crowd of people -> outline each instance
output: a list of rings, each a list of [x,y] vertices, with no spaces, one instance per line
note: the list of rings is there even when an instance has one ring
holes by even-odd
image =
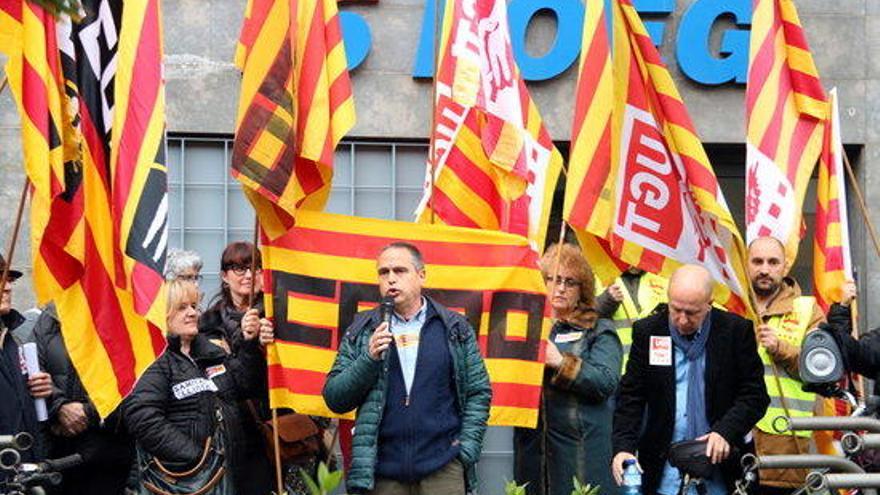
[[[613,284],[602,288],[577,245],[555,243],[541,258],[553,324],[544,348],[545,371],[537,426],[514,431],[514,480],[530,495],[569,495],[576,481],[598,487],[603,494],[618,493],[626,466],[634,460],[642,475],[642,494],[733,493],[742,454],[803,454],[821,449],[820,440],[805,433],[780,435],[771,424],[777,416],[814,416],[820,400],[800,387],[797,362],[805,335],[827,321],[851,370],[874,377],[880,370],[880,330],[857,340],[849,335],[849,306],[856,296],[854,283],[847,285],[827,316],[787,273],[784,245],[773,238],[760,238],[750,243],[747,270],[757,300],[757,324],[722,309],[713,301],[713,277],[699,265],[683,265],[667,280],[635,268],[626,269]],[[260,253],[248,242],[227,245],[220,262],[222,286],[203,312],[199,285],[202,260],[194,252],[176,251],[168,256],[167,346],[115,412],[100,419],[67,354],[57,315],[51,303],[34,319],[12,310],[11,289],[21,272],[11,270],[0,300],[0,388],[0,434],[29,431],[39,440],[24,460],[80,453],[85,463],[66,472],[57,494],[269,494],[274,485],[265,347],[274,340],[274,326],[263,313]],[[322,394],[332,412],[356,414],[345,476],[349,493],[463,495],[477,490],[476,468],[487,426],[492,389],[475,330],[463,316],[439,303],[423,291],[427,273],[421,251],[411,243],[393,242],[378,252],[376,263],[379,294],[394,305],[389,315],[380,306],[358,314],[345,332]],[[299,472],[314,473],[318,462],[330,460],[335,438],[331,421],[284,411],[277,427],[290,448],[281,462],[286,490],[291,494],[308,493]],[[670,448],[696,442],[712,468],[697,486],[686,487],[680,472],[669,463]],[[789,493],[804,483],[804,473],[791,470],[761,471],[753,494]],[[27,374],[21,365],[20,346],[36,342],[42,372]],[[32,400],[46,399],[49,419],[38,423]],[[0,491],[8,474],[0,470]]]

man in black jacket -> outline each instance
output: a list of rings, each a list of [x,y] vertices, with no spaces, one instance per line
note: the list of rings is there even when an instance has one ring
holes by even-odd
[[[22,366],[20,344],[11,333],[22,325],[26,319],[11,306],[12,283],[22,275],[19,271],[9,269],[7,282],[0,289],[0,435],[10,435],[22,432],[30,433],[37,442],[33,448],[22,453],[22,460],[28,462],[38,460],[45,455],[35,411],[34,398],[47,398],[52,392],[52,381],[47,373],[41,372],[28,376]],[[0,274],[5,269],[5,261],[0,255]],[[8,473],[0,470],[0,481],[4,481]]]
[[[69,495],[106,493],[110,494],[123,493],[134,458],[134,442],[124,429],[118,411],[101,420],[71,361],[63,340],[60,323],[54,305],[50,303],[41,314],[35,325],[34,334],[40,356],[41,367],[52,375],[54,385],[51,397],[48,402],[50,431],[50,456],[59,457],[79,453],[83,458],[83,464],[65,471],[60,492]]]
[[[677,441],[699,439],[707,441],[707,455],[714,464],[722,464],[714,479],[705,480],[709,494],[730,492],[739,473],[738,459],[729,457],[734,448],[744,448],[746,436],[764,413],[770,401],[763,380],[763,368],[758,355],[752,323],[738,316],[712,307],[712,280],[709,272],[699,266],[687,265],[678,269],[670,279],[668,306],[660,306],[654,314],[633,324],[633,343],[625,374],[622,379],[613,424],[612,442],[615,455],[612,461],[612,470],[616,480],[621,483],[623,461],[637,457],[643,472],[642,493],[672,495],[678,492],[680,476],[667,462],[669,445]]]

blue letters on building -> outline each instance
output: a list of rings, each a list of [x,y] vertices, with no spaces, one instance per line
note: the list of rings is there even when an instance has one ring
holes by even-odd
[[[675,42],[675,53],[679,68],[685,76],[699,83],[710,85],[717,85],[731,82],[744,83],[746,79],[749,47],[749,28],[751,20],[751,0],[695,0],[681,17]],[[514,55],[525,79],[532,81],[552,79],[567,70],[577,59],[580,51],[584,10],[582,0],[509,0],[508,14]],[[416,78],[431,78],[434,71],[434,46],[436,13],[434,0],[425,0],[425,8],[418,40],[412,75]],[[353,12],[342,12],[341,18],[350,70],[358,67],[369,54],[371,42],[370,29],[363,17]],[[660,47],[664,39],[666,22],[658,17],[671,15],[675,7],[675,0],[634,0],[635,7],[646,18],[645,25],[654,43]],[[545,53],[534,56],[526,51],[526,34],[529,23],[538,13],[555,16],[557,29],[553,44]],[[714,25],[722,18],[732,18],[736,24],[722,33],[717,55],[710,46],[710,34]],[[438,7],[442,13],[443,0]]]

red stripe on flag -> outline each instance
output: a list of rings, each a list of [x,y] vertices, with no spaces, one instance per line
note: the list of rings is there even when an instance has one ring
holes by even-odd
[[[121,216],[129,196],[133,176],[138,164],[138,159],[148,127],[156,105],[161,83],[161,69],[162,65],[158,10],[158,0],[148,0],[145,16],[141,28],[137,52],[131,68],[132,74],[130,88],[125,88],[129,94],[129,103],[119,144],[119,152],[113,194],[113,202],[116,208],[115,215],[117,225],[121,220]]]
[[[537,261],[535,253],[526,246],[498,245],[442,242],[411,239],[423,253],[429,264],[463,266],[502,267],[514,266],[537,269]],[[341,257],[374,260],[380,249],[399,238],[371,235],[364,235],[295,227],[295,229],[272,242],[273,246],[291,250],[309,252]]]
[[[24,2],[23,0],[0,0],[0,11],[4,12],[16,21],[20,23],[22,20],[22,6]]]
[[[792,81],[792,86],[796,89],[797,93],[803,94],[819,101],[826,101],[826,96],[818,78],[809,74],[793,69],[788,71]]]
[[[48,146],[50,133],[49,127],[50,123],[49,121],[50,117],[48,106],[48,93],[45,82],[42,78],[34,69],[27,59],[24,59],[22,73],[22,106],[29,119],[37,129],[46,141]]]
[[[85,246],[85,270],[81,282],[91,313],[95,328],[110,360],[117,383],[119,393],[125,397],[135,383],[135,359],[132,343],[119,301],[115,292],[113,281],[107,272],[92,233],[91,227],[86,223]]]
[[[136,262],[132,271],[131,279],[134,296],[134,308],[137,313],[142,315],[147,313],[157,297],[164,282],[162,275],[140,262]]]
[[[467,215],[459,209],[457,205],[445,194],[441,188],[435,186],[432,193],[431,206],[438,215],[442,216],[444,223],[452,225],[478,229],[482,227],[474,221]]]
[[[806,51],[810,51],[810,49],[803,31],[802,26],[796,23],[792,22],[794,19],[789,20],[783,19],[781,21],[781,25],[784,32],[785,43],[793,47]]]
[[[308,27],[308,33],[301,63],[298,73],[297,98],[298,109],[304,117],[311,111],[318,80],[325,75],[324,66],[326,62],[327,46],[324,37],[323,5],[325,0],[315,0],[316,5]],[[305,134],[305,129],[309,119],[305,118],[298,118],[298,141],[302,142],[302,138]]]
[[[533,409],[535,405],[540,403],[541,387],[537,386],[513,383],[506,383],[492,382],[492,406],[497,406],[516,407]]]
[[[790,87],[786,84],[784,76],[780,80],[776,97],[775,107],[773,111],[773,115],[770,120],[763,137],[760,143],[755,143],[763,153],[772,159],[777,155],[780,138],[786,99],[790,92]]]
[[[771,29],[763,41],[756,55],[749,68],[748,81],[746,100],[747,115],[753,111],[755,103],[771,73],[775,56],[774,51],[774,41],[776,29]]]
[[[610,151],[609,141],[611,137],[611,126],[606,123],[597,151],[588,169],[587,175],[583,181],[575,199],[570,216],[570,223],[579,228],[585,228],[591,216],[610,170]]]
[[[293,393],[299,394],[310,395],[321,397],[324,385],[326,381],[326,374],[307,370],[286,368],[279,364],[276,364],[268,366],[268,380],[269,388],[284,388]]]
[[[154,354],[154,355],[159,356],[165,349],[167,345],[167,341],[163,335],[163,333],[161,329],[157,327],[151,322],[147,321],[148,329]]]
[[[788,169],[785,173],[792,184],[796,183],[795,179],[800,168],[800,163],[809,139],[813,134],[819,122],[810,117],[802,115],[798,120],[792,133],[789,150]],[[815,162],[805,165],[812,170],[815,165]]]
[[[273,4],[273,0],[254,0],[249,17],[244,21],[240,35],[239,42],[246,47],[250,51],[268,15]]]

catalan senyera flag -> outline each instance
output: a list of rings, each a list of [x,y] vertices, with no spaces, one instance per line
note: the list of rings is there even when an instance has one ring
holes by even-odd
[[[563,219],[579,234],[584,252],[591,252],[594,260],[602,252],[601,258],[604,262],[593,265],[594,273],[604,282],[611,280],[626,266],[622,262],[617,264],[608,249],[586,234],[590,229],[591,223],[602,228],[602,219],[592,213],[592,208],[602,190],[602,181],[587,180],[588,174],[604,178],[610,174],[612,142],[612,116],[614,105],[614,78],[611,61],[611,51],[605,0],[586,0],[586,9],[582,35],[582,41],[571,140],[571,152],[569,160],[563,209]]]
[[[66,92],[55,17],[38,5],[20,0],[0,0],[0,50],[9,57],[5,69],[11,91],[20,113],[25,172],[31,184],[31,241],[34,283],[38,300],[44,302],[56,296],[62,288],[70,286],[82,273],[82,243],[73,234],[80,225],[82,214],[82,176],[78,148],[79,136],[71,115],[76,112]]]
[[[328,198],[332,178],[334,151],[338,142],[355,123],[355,110],[344,45],[335,0],[249,0],[234,62],[243,73],[232,161],[232,173],[242,184],[245,193],[254,206],[267,233],[273,238],[291,227],[296,209],[322,210]]]
[[[420,222],[504,231],[527,236],[537,249],[543,250],[553,193],[562,165],[562,158],[551,139],[515,63],[510,41],[505,0],[451,0],[446,2],[437,65],[434,124],[431,134],[431,154],[428,158],[425,193],[415,214]]]
[[[623,266],[630,265],[666,276],[683,263],[701,264],[709,270],[716,281],[715,300],[738,314],[750,314],[747,277],[744,271],[745,249],[708,159],[677,89],[630,0],[613,1],[613,54],[612,58],[613,95],[610,111],[610,147],[596,138],[608,133],[608,107],[598,98],[608,94],[607,70],[602,39],[603,22],[600,18],[589,19],[590,13],[600,10],[591,0],[588,5],[588,26],[594,24],[587,57],[598,52],[596,74],[582,75],[579,87],[577,116],[586,112],[583,129],[576,127],[573,150],[585,152],[571,166],[573,171],[567,184],[565,216],[574,227],[588,260],[606,284]],[[581,98],[581,87],[592,87],[594,96]]]
[[[22,86],[14,69],[9,75],[21,113],[27,172],[34,185],[32,210],[47,208],[33,224],[35,287],[41,302],[54,301],[69,355],[98,413],[104,418],[114,410],[144,370],[164,348],[165,296],[162,274],[167,240],[166,170],[164,164],[164,83],[161,76],[162,49],[161,16],[158,0],[136,0],[116,1],[84,0],[82,20],[74,25],[66,16],[55,21],[29,2],[21,2],[24,48],[20,57],[10,57],[10,65],[21,64]],[[34,39],[44,39],[41,58],[30,54],[29,18],[38,19],[42,29],[33,28]],[[41,141],[37,122],[50,130]],[[107,46],[89,43],[97,33]],[[56,171],[55,152],[62,159],[60,173]],[[39,63],[45,61],[52,70],[40,71]],[[45,181],[49,186],[49,195],[41,192]],[[38,77],[27,78],[33,66]],[[57,106],[60,119],[50,110]]]
[[[476,331],[493,387],[490,424],[535,427],[540,403],[546,341],[550,326],[545,286],[537,264],[537,255],[523,236],[483,230],[362,218],[300,210],[295,225],[288,233],[263,243],[264,285],[267,289],[266,312],[275,322],[276,340],[268,349],[270,399],[273,407],[289,407],[306,414],[334,416],[322,400],[322,390],[344,332],[358,311],[375,307],[380,301],[375,260],[382,247],[400,239],[414,244],[422,251],[426,262],[426,292],[441,303],[467,316]]]
[[[793,0],[753,0],[753,12],[746,100],[747,138],[746,207],[747,241],[769,235],[785,243],[788,265],[795,262],[802,231],[802,205],[809,181],[821,151],[828,104]]]
[[[838,108],[837,94],[836,89],[830,92],[830,115],[825,127],[822,152],[820,156],[817,191],[813,263],[814,295],[823,311],[827,312],[832,303],[841,300],[842,287],[847,280],[853,280],[852,264],[850,248],[847,206],[843,162],[843,155]]]

